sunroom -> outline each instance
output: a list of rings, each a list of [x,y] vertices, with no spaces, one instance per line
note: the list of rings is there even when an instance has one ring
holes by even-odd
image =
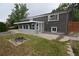
[[[44,32],[44,22],[40,21],[26,21],[22,22],[19,22],[13,23],[18,26],[19,31],[27,33],[37,33]]]

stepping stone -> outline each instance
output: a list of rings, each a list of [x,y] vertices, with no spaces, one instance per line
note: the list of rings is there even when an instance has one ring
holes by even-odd
[[[68,51],[67,52],[70,56],[74,56],[74,54],[72,52]]]
[[[71,46],[70,48],[67,48],[67,50],[72,52]]]
[[[68,36],[63,36],[65,37],[59,40],[61,42],[62,42],[70,40]]]
[[[74,56],[74,54],[71,46],[70,43],[67,43],[67,52],[70,56]]]

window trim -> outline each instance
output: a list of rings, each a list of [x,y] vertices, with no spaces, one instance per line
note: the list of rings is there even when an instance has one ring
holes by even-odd
[[[26,24],[25,27],[25,29],[28,29],[28,26],[30,25]]]
[[[55,21],[59,21],[59,14],[58,13],[56,14],[52,14],[48,15],[48,21]],[[52,20],[50,20],[50,16],[53,15],[57,15],[57,20],[56,19]]]
[[[51,27],[51,32],[53,33],[57,33],[57,27]],[[52,28],[56,28],[56,31],[52,31]]]

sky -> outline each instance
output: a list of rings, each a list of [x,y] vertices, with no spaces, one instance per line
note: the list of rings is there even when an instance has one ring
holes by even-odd
[[[49,13],[54,9],[56,9],[59,5],[59,3],[27,3],[27,7],[29,10],[28,9],[29,15],[27,16],[33,16],[42,14]],[[12,3],[0,3],[0,22],[6,22],[6,19],[8,18],[8,14],[9,16],[12,11],[13,8],[14,10],[14,4]]]

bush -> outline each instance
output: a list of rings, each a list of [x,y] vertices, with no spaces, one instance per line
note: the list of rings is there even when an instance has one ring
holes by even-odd
[[[4,32],[7,31],[7,27],[6,24],[5,24],[2,22],[0,22],[0,32]]]
[[[72,16],[73,20],[71,21],[79,21],[79,9],[76,9],[72,11],[72,15],[73,17]]]

